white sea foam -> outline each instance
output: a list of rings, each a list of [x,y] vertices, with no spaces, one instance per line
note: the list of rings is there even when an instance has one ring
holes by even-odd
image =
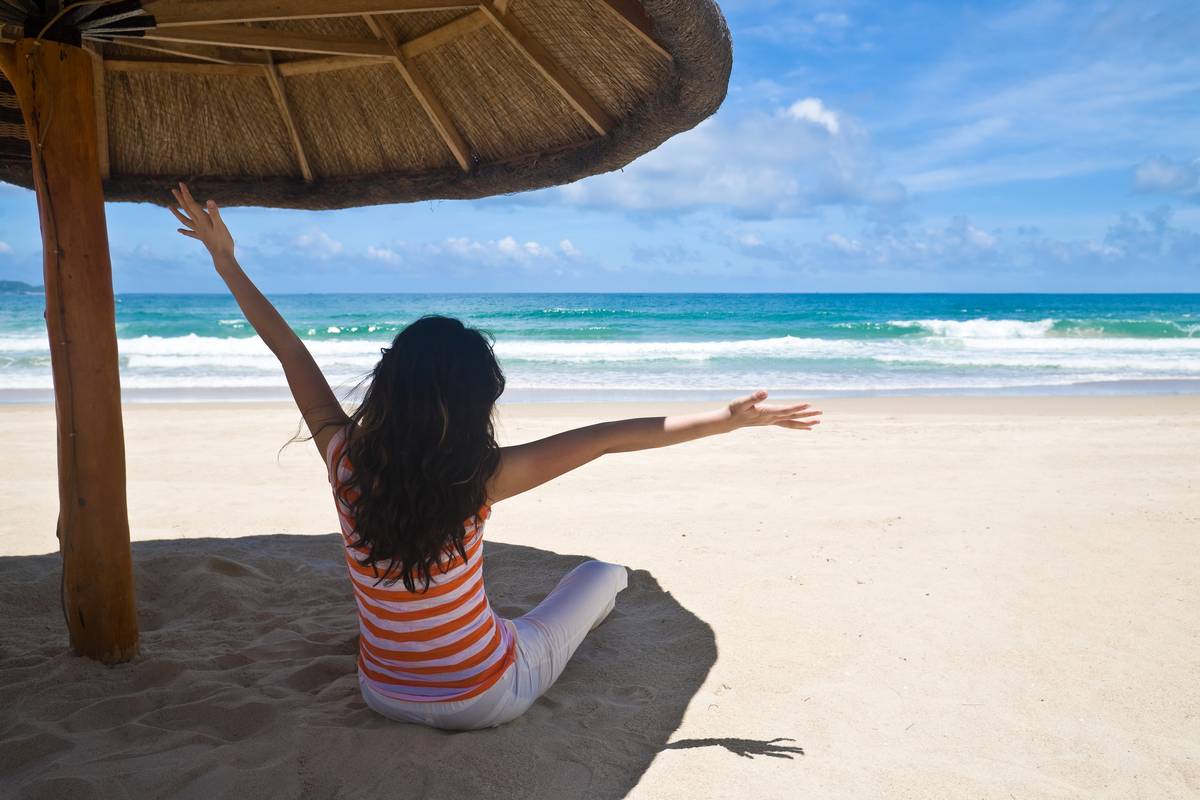
[[[825,339],[788,336],[742,340],[671,341],[604,341],[501,339],[495,347],[514,389],[714,390],[758,386],[798,390],[884,390],[1057,385],[1095,381],[1200,378],[1200,337],[1135,338],[1046,335],[1055,321],[975,320],[919,320],[906,322],[930,335],[856,339]],[[208,337],[193,334],[175,337],[142,336],[119,339],[123,386],[130,389],[284,388],[286,383],[275,357],[258,337]],[[0,389],[49,389],[49,350],[45,336],[0,336]],[[310,350],[333,384],[351,385],[375,365],[388,339],[334,338],[305,340]]]
[[[899,320],[889,321],[889,325],[902,328],[916,328],[933,335],[954,338],[980,338],[1001,339],[1045,337],[1057,321],[1053,319],[1044,319],[1036,321],[1028,321],[1004,319],[977,318],[968,320],[925,319],[921,320]]]
[[[766,339],[719,341],[551,341],[503,340],[496,343],[495,352],[502,358],[526,361],[552,361],[562,363],[605,362],[631,362],[655,360],[703,361],[715,358],[797,358],[826,356],[832,354],[852,354],[860,349],[858,341],[808,338],[786,336]]]

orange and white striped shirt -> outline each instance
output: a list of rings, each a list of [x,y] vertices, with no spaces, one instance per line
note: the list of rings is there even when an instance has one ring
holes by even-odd
[[[327,465],[339,515],[346,559],[358,609],[360,633],[358,667],[363,681],[380,694],[397,700],[423,702],[460,700],[475,696],[495,684],[515,661],[515,642],[510,627],[490,607],[483,579],[483,528],[491,507],[485,504],[473,519],[465,521],[465,560],[453,553],[435,569],[426,592],[407,592],[402,582],[374,584],[386,565],[378,564],[380,572],[359,563],[368,550],[349,545],[356,537],[350,508],[338,497],[338,490],[352,476],[351,466],[345,452],[347,426],[336,432],[329,445]]]

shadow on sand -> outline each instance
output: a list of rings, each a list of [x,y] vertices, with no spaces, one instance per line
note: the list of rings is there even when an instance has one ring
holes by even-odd
[[[357,625],[338,535],[153,541],[133,544],[142,636],[140,656],[130,664],[108,669],[68,654],[58,598],[59,556],[0,557],[0,611],[6,627],[0,647],[0,758],[0,794],[9,797],[261,797],[617,798],[629,793],[659,751],[716,744],[740,754],[790,755],[800,749],[746,740],[669,740],[716,658],[713,630],[666,593],[649,573],[635,570],[611,617],[586,639],[557,684],[522,718],[491,731],[452,734],[384,720],[368,709],[360,698],[355,671]],[[485,552],[489,593],[498,612],[513,617],[531,608],[582,558],[520,546],[488,543]]]

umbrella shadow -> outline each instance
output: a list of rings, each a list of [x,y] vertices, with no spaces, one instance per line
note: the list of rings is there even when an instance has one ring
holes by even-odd
[[[0,706],[17,710],[0,729],[0,762],[6,765],[0,791],[4,796],[202,797],[252,795],[283,797],[394,796],[454,798],[487,794],[527,798],[618,798],[628,794],[660,751],[717,744],[745,756],[799,751],[749,739],[669,740],[717,657],[712,628],[682,606],[646,571],[634,570],[610,617],[585,640],[558,681],[523,717],[493,730],[451,733],[386,720],[364,706],[356,680],[357,620],[337,534],[317,536],[282,535],[138,542],[133,547],[141,632],[141,654],[128,664],[107,668],[69,654],[61,618],[58,554],[0,558],[0,612],[9,621],[0,649]],[[585,557],[490,541],[484,546],[489,595],[496,610],[511,618],[527,611]]]

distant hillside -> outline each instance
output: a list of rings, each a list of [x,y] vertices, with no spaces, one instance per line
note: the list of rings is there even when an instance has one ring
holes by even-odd
[[[44,287],[33,285],[19,281],[0,280],[0,294],[44,293]]]

